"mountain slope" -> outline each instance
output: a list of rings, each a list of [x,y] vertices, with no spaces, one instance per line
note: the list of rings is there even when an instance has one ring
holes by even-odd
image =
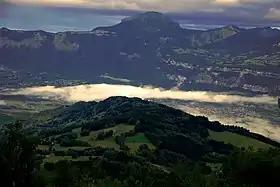
[[[100,77],[105,74],[109,76],[131,80],[131,84],[138,85],[146,84],[163,87],[169,89],[175,87],[181,89],[217,90],[222,91],[232,90],[279,94],[280,67],[279,69],[280,49],[278,44],[280,40],[280,30],[265,28],[242,29],[232,25],[206,31],[199,31],[184,29],[177,23],[160,13],[154,12],[147,12],[122,20],[119,24],[108,27],[99,27],[91,31],[83,32],[70,32],[50,33],[42,31],[17,31],[4,28],[0,29],[0,54],[2,58],[1,64],[7,73],[13,71],[30,72],[34,74],[39,74],[43,72],[48,75],[45,81],[51,81],[57,78],[71,80],[86,80],[92,83],[109,81]],[[20,77],[18,81],[4,81],[12,82],[7,85],[13,87],[26,83]],[[36,76],[31,77],[28,84],[37,84]],[[249,79],[242,78],[245,71]],[[259,82],[269,82],[269,84],[259,84]],[[4,79],[10,80],[5,74]],[[257,79],[261,81],[250,81]]]
[[[193,45],[196,46],[201,46],[217,42],[228,38],[244,31],[246,30],[237,27],[233,25],[226,25],[225,27],[208,30],[198,34],[194,35],[192,39],[193,41]]]
[[[99,103],[79,103],[65,108],[64,110],[76,114],[81,114],[87,108],[96,112],[114,116],[113,111],[126,113],[128,109],[142,111],[141,114],[150,115],[156,119],[159,114],[162,121],[175,123],[161,124],[150,121],[154,118],[147,118],[149,124],[143,128],[143,124],[137,122],[134,129],[125,132],[117,127],[133,127],[133,125],[114,125],[114,127],[95,131],[88,134],[77,135],[77,128],[70,132],[52,135],[49,140],[41,138],[41,145],[37,147],[38,138],[26,136],[22,130],[21,122],[12,123],[0,136],[1,140],[1,166],[11,166],[23,176],[19,182],[17,176],[12,171],[10,167],[2,167],[5,184],[13,183],[19,186],[31,186],[47,186],[76,187],[95,186],[103,187],[113,186],[124,187],[137,186],[142,187],[146,186],[155,187],[185,186],[192,187],[202,186],[207,187],[253,187],[266,187],[269,180],[270,186],[278,186],[280,172],[279,159],[280,149],[235,149],[231,152],[232,146],[205,138],[203,131],[195,131],[200,127],[211,124],[203,117],[192,117],[177,110],[159,104],[148,102],[136,98],[112,97]],[[80,139],[89,138],[90,142],[104,142],[104,146],[94,146]],[[141,142],[133,152],[126,145],[135,144]],[[109,147],[113,141],[120,147],[121,151]],[[234,133],[222,132],[215,132],[214,134],[222,133],[232,137]],[[159,141],[156,147],[150,147],[150,141],[154,143]],[[216,127],[224,127],[216,123]],[[97,122],[90,125],[97,126]],[[56,145],[60,142],[60,147]],[[18,167],[22,165],[26,167]]]
[[[280,147],[280,144],[260,135],[252,133],[245,129],[238,127],[223,126],[218,122],[211,122],[205,117],[191,115],[164,105],[136,98],[118,97],[112,97],[99,102],[80,102],[70,106],[41,113],[35,116],[26,123],[26,130],[30,133],[34,132],[41,138],[43,142],[49,142],[54,138],[59,145],[66,146],[63,136],[73,139],[72,138],[84,141],[90,142],[90,145],[97,145],[92,139],[95,137],[106,137],[100,140],[104,140],[107,136],[106,134],[120,125],[125,124],[129,126],[130,131],[123,131],[122,134],[115,134],[114,136],[121,136],[123,143],[119,144],[121,149],[125,148],[126,143],[132,143],[136,139],[140,138],[139,142],[148,142],[158,149],[166,149],[173,152],[185,155],[187,157],[193,159],[212,158],[212,152],[220,154],[228,154],[236,145],[234,139],[231,146],[215,140],[219,140],[219,133],[228,132],[233,137],[244,139],[249,142],[254,142],[252,146],[256,145],[256,148],[261,147]],[[131,137],[133,139],[126,142],[125,139]],[[109,141],[110,148],[114,142]],[[90,146],[86,142],[81,145]],[[215,132],[215,136],[209,136]],[[239,137],[233,134],[239,134]],[[196,150],[191,153],[190,150]],[[47,115],[47,118],[42,117]]]

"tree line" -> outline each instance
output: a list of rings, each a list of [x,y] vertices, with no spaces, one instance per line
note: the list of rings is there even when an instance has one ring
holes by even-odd
[[[225,160],[218,166],[200,161],[189,159],[183,154],[173,152],[169,150],[162,149],[150,150],[145,144],[140,147],[135,155],[126,152],[103,148],[87,149],[87,153],[92,153],[88,160],[82,161],[76,160],[66,160],[53,163],[43,162],[44,157],[37,152],[37,146],[39,142],[38,138],[26,136],[23,132],[21,123],[16,123],[8,127],[1,137],[0,148],[0,153],[1,181],[4,186],[11,187],[21,187],[25,186],[34,187],[100,187],[119,186],[156,187],[160,186],[165,187],[244,187],[257,187],[278,186],[280,182],[280,153],[279,149],[272,149],[253,151],[254,150],[237,149],[233,150]]]

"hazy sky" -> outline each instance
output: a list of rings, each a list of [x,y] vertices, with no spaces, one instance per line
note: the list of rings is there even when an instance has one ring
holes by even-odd
[[[0,0],[0,27],[16,28],[29,30],[40,29],[50,31],[75,30],[90,30],[98,26],[112,25],[118,23],[123,17],[130,16],[139,12],[154,10],[169,14],[170,17],[179,22],[185,27],[192,28],[210,28],[228,24],[233,24],[246,27],[265,26],[280,27],[280,0]]]

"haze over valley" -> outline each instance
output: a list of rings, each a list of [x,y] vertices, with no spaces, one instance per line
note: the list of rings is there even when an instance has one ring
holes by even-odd
[[[7,92],[6,94],[15,95],[24,95],[30,97],[37,97],[58,103],[62,104],[69,103],[73,103],[81,101],[100,101],[112,96],[119,96],[136,97],[151,100],[177,108],[194,115],[199,115],[206,116],[213,121],[219,121],[228,125],[237,125],[249,129],[253,132],[259,133],[276,140],[280,140],[280,117],[279,115],[280,111],[276,103],[277,98],[268,95],[248,96],[235,93],[225,92],[188,91],[172,90],[166,90],[159,88],[148,86],[140,87],[125,85],[101,84],[89,84],[85,85],[62,87],[46,86],[17,89]],[[13,105],[14,103],[8,101],[7,104]],[[25,102],[21,101],[23,106]],[[17,107],[21,108],[19,104]]]

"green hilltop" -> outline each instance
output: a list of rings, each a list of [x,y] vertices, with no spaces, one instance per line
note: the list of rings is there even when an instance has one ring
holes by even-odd
[[[88,148],[96,146],[101,146],[134,152],[141,144],[146,144],[153,148],[160,148],[172,151],[193,159],[202,159],[210,155],[214,152],[218,154],[224,154],[228,153],[236,147],[243,148],[253,147],[255,149],[262,148],[279,147],[280,144],[261,135],[253,133],[243,128],[231,126],[225,126],[218,122],[211,122],[206,117],[200,116],[194,116],[168,106],[145,100],[139,98],[117,97],[111,97],[99,102],[79,102],[71,105],[45,111],[31,117],[25,128],[28,133],[34,133],[41,138],[45,145],[49,145],[52,141],[59,150],[62,147],[84,147]],[[115,140],[119,135],[121,142]],[[192,153],[188,150],[197,150]],[[96,138],[101,135],[103,138]]]

